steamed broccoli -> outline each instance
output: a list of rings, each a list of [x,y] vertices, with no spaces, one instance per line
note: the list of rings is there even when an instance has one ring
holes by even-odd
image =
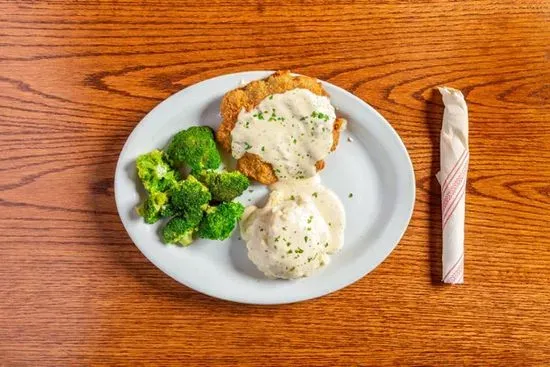
[[[226,201],[228,202],[241,195],[249,185],[249,181],[247,177],[238,171],[228,172],[218,172],[210,170],[205,170],[198,173],[197,176],[198,180],[207,186],[212,195],[212,199],[218,201]]]
[[[167,194],[163,192],[152,192],[144,202],[140,206],[136,208],[138,214],[143,217],[145,222],[149,224],[153,224],[161,218],[164,217],[174,215],[174,211],[172,206],[169,202],[169,199]]]
[[[218,206],[209,208],[206,210],[206,214],[201,221],[197,232],[199,237],[216,240],[223,240],[229,237],[243,213],[244,209],[243,205],[237,202],[230,202],[228,203],[224,202]]]
[[[199,171],[203,169],[217,169],[221,163],[221,158],[215,143],[212,130],[204,126],[193,126],[176,134],[173,138],[166,151],[169,158],[173,164],[179,167],[185,164],[189,165],[193,171]]]
[[[174,186],[180,178],[179,172],[171,168],[164,153],[159,150],[154,150],[149,153],[141,155],[136,160],[137,173],[145,188],[149,193],[160,192],[164,192]]]
[[[176,211],[185,212],[205,208],[211,199],[211,195],[207,187],[200,182],[193,176],[189,175],[187,179],[178,183],[171,191],[170,201]]]
[[[164,243],[178,244],[183,246],[187,246],[191,244],[193,240],[193,233],[195,232],[196,224],[193,224],[184,218],[182,217],[176,216],[169,221],[165,226],[162,231],[162,236]]]
[[[200,207],[197,207],[193,208],[189,208],[182,212],[181,212],[180,216],[187,220],[189,223],[195,227],[197,227],[203,218],[204,212]]]

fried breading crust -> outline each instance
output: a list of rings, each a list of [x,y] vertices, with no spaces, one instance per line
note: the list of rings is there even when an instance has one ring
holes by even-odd
[[[220,109],[222,121],[216,133],[216,137],[222,148],[231,153],[231,132],[235,126],[240,112],[243,107],[249,112],[264,99],[270,95],[285,92],[297,88],[305,88],[318,95],[327,96],[325,91],[316,79],[305,76],[294,76],[288,71],[278,71],[265,79],[253,81],[246,85],[226,93],[222,100]],[[246,153],[237,161],[237,169],[249,177],[261,183],[269,185],[274,183],[278,180],[271,164],[263,161],[257,154]],[[343,119],[337,118],[334,123],[333,138],[333,145],[331,150],[335,150],[344,121]],[[321,160],[316,163],[317,170],[323,169],[326,163]]]

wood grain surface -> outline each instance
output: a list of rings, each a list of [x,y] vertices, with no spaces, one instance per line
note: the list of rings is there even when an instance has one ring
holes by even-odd
[[[0,366],[148,365],[173,366],[467,366],[471,365],[550,366],[550,2],[542,0],[522,1],[286,1],[64,1],[2,1],[0,16],[0,228]],[[261,69],[287,69],[323,79],[349,90],[379,110],[399,133],[411,154],[417,181],[417,200],[411,224],[396,250],[372,273],[351,286],[323,298],[297,304],[269,307],[240,305],[213,299],[180,285],[149,263],[131,242],[119,220],[113,198],[113,176],[117,157],[129,133],[145,114],[163,99],[191,84],[224,73]],[[434,177],[438,167],[438,143],[443,104],[433,87],[444,84],[463,90],[469,104],[471,157],[467,195],[465,286],[440,285],[441,230],[439,186]]]

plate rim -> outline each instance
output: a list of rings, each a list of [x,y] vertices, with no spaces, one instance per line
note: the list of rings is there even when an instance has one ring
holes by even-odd
[[[411,185],[408,185],[408,195],[411,199],[406,211],[406,221],[395,242],[388,249],[387,253],[377,261],[366,271],[361,273],[343,285],[328,291],[324,291],[317,295],[302,297],[295,297],[284,301],[270,300],[261,301],[236,297],[225,297],[198,286],[178,277],[177,274],[173,274],[162,262],[148,256],[146,252],[138,243],[128,228],[122,215],[121,205],[117,194],[122,188],[118,189],[117,183],[122,181],[118,178],[124,171],[122,161],[133,135],[137,135],[140,130],[144,128],[146,123],[156,111],[161,109],[163,105],[168,104],[170,100],[189,93],[189,89],[208,83],[212,83],[219,79],[232,78],[247,78],[254,77],[250,81],[265,77],[275,72],[270,70],[252,70],[218,75],[190,85],[172,94],[161,101],[146,114],[135,126],[127,138],[119,154],[115,170],[114,181],[114,195],[118,215],[128,236],[146,259],[175,281],[193,290],[214,298],[237,303],[261,305],[270,305],[289,304],[311,300],[325,296],[350,286],[370,273],[389,257],[401,241],[410,225],[416,201],[416,179],[413,165],[408,151],[402,139],[393,127],[376,109],[354,94],[339,86],[323,80],[317,79],[322,85],[336,90],[347,98],[351,98],[366,108],[384,123],[394,137],[405,157]],[[296,76],[302,74],[291,73]]]

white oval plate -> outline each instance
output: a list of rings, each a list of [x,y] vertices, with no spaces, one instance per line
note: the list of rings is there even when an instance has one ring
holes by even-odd
[[[406,149],[398,135],[386,120],[368,104],[345,90],[326,82],[322,82],[339,114],[348,120],[347,130],[342,133],[338,149],[326,159],[327,164],[321,175],[324,184],[336,192],[345,206],[347,221],[345,244],[340,252],[332,256],[330,264],[307,278],[292,281],[266,279],[248,259],[244,242],[240,240],[238,230],[226,241],[197,240],[189,247],[166,246],[160,241],[158,233],[161,224],[147,225],[135,213],[134,209],[144,195],[136,174],[135,160],[139,155],[157,148],[163,148],[175,133],[192,125],[206,125],[216,128],[220,122],[219,107],[222,95],[246,82],[266,77],[273,72],[255,71],[220,76],[193,85],[173,95],[154,108],[135,128],[124,145],[117,164],[114,187],[117,209],[126,230],[134,243],[149,260],[164,272],[182,284],[210,296],[237,302],[256,304],[278,304],[296,302],[322,296],[345,287],[371,272],[390,254],[404,234],[412,214],[415,197],[415,182],[413,168]],[[246,205],[253,203],[262,205],[268,189],[255,183],[239,200]]]

